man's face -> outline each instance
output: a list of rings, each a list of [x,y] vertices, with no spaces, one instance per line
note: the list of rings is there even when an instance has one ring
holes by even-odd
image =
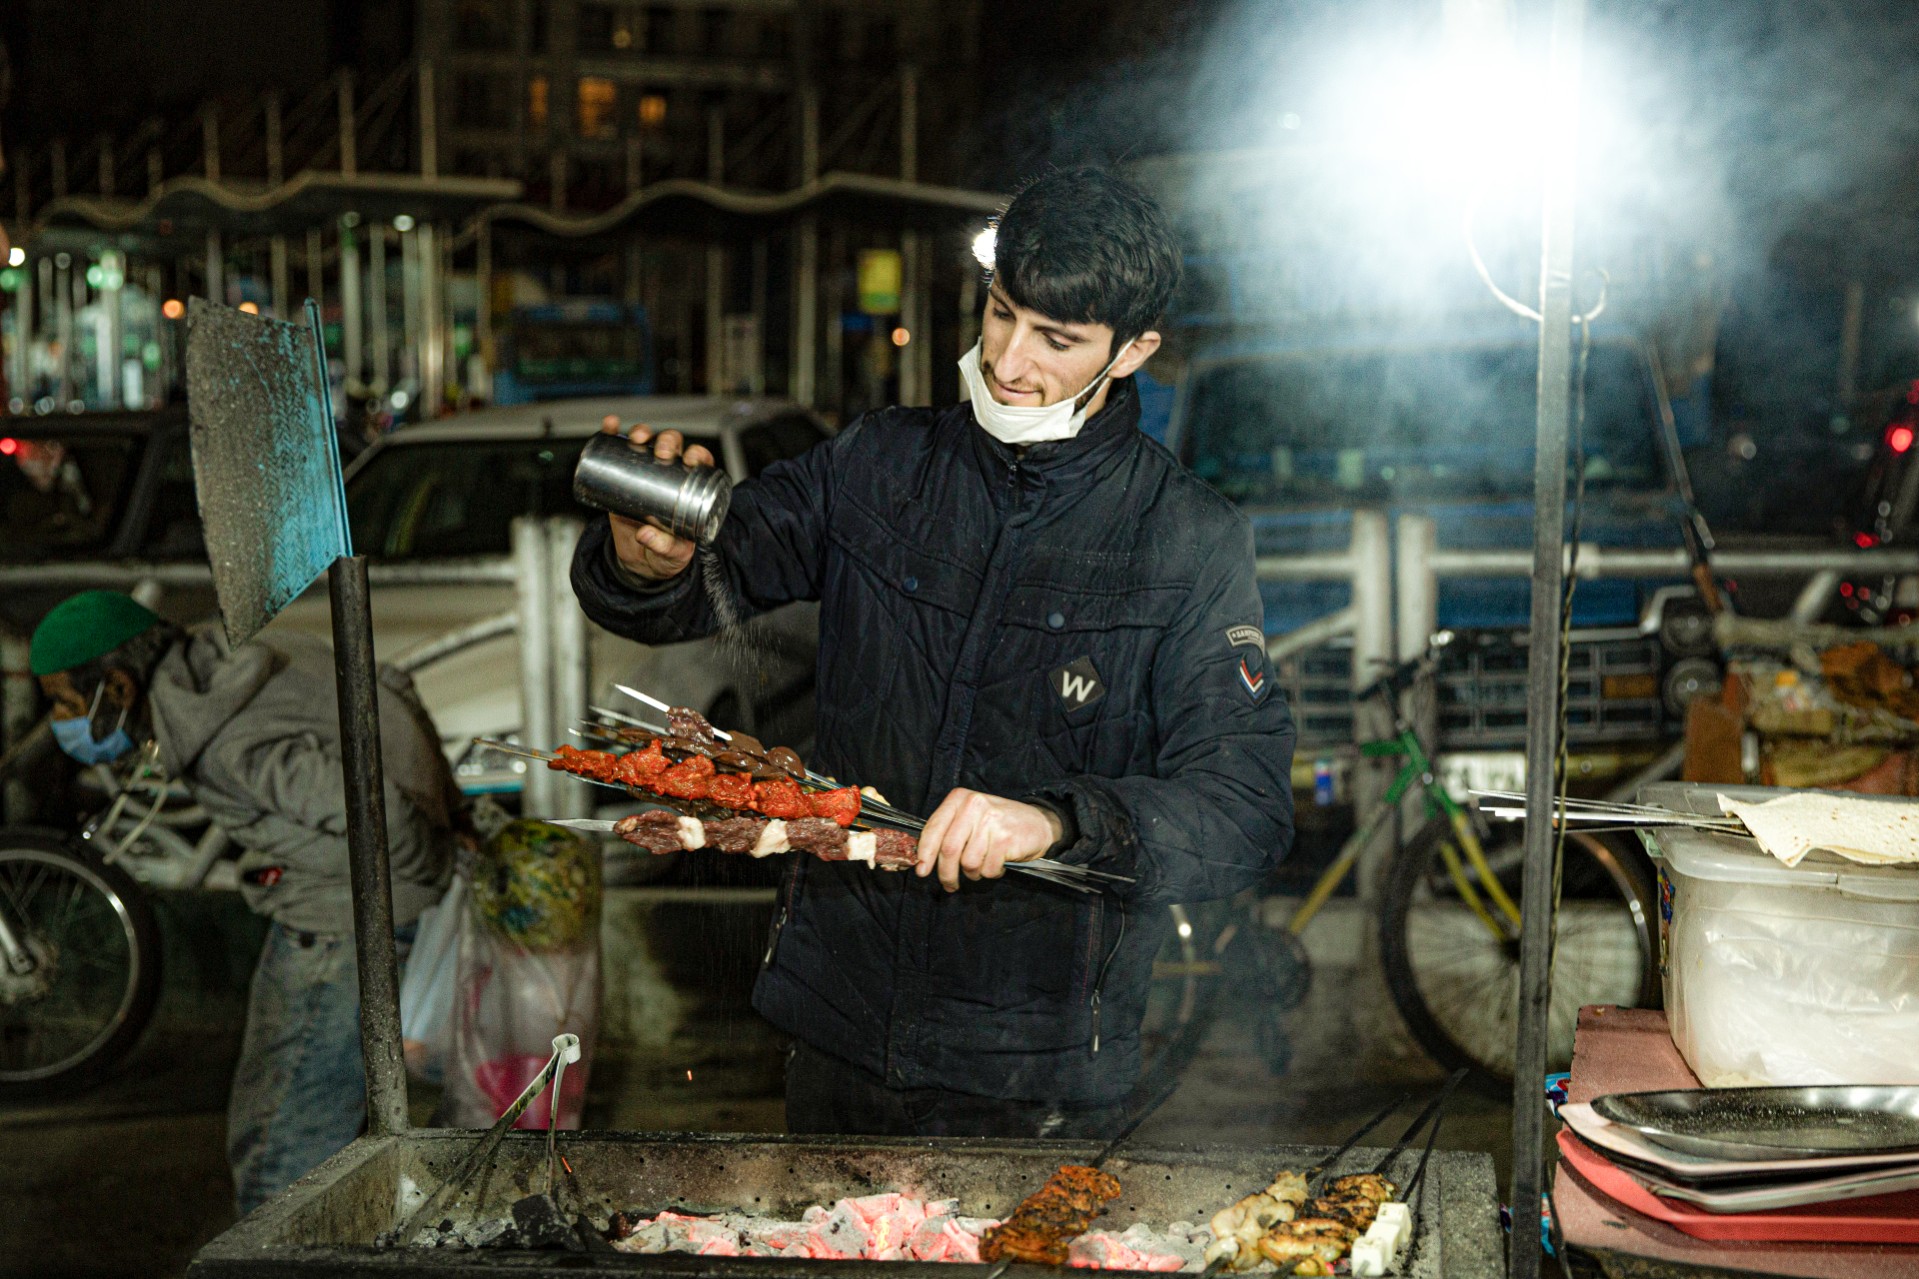
[[[1014,303],[996,283],[990,289],[982,328],[981,366],[988,388],[996,400],[1012,406],[1039,407],[1080,395],[1110,360],[1113,330],[1104,324],[1060,322]]]

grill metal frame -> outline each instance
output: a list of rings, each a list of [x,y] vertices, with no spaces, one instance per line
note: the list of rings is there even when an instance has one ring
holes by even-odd
[[[417,1130],[395,1136],[362,1138],[204,1247],[188,1271],[190,1279],[364,1279],[378,1275],[468,1276],[483,1273],[552,1279],[594,1272],[813,1279],[907,1273],[984,1274],[989,1267],[958,1264],[663,1255],[533,1253],[502,1250],[382,1249],[371,1243],[409,1208],[456,1163],[479,1134],[458,1130]],[[614,1210],[740,1211],[795,1218],[810,1204],[891,1190],[959,1200],[966,1215],[1001,1216],[1063,1163],[1090,1159],[1096,1148],[1079,1142],[943,1140],[591,1132],[559,1136],[593,1220],[601,1222]],[[1213,1212],[1262,1187],[1282,1168],[1304,1168],[1331,1151],[1324,1147],[1235,1148],[1212,1146],[1127,1148],[1107,1164],[1126,1191],[1098,1224],[1118,1232],[1137,1220],[1205,1222]],[[1494,1279],[1504,1271],[1492,1159],[1486,1154],[1436,1151],[1432,1157],[1414,1252],[1404,1273],[1414,1279]],[[510,1133],[488,1171],[447,1212],[457,1222],[504,1214],[514,1200],[544,1185],[544,1133]],[[1343,1171],[1369,1170],[1385,1152],[1360,1148],[1340,1162]],[[1399,1181],[1410,1177],[1417,1150],[1395,1163]],[[1049,1268],[1016,1264],[1008,1274],[1058,1274]]]

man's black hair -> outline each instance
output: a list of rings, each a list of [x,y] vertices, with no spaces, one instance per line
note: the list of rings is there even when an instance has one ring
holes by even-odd
[[[1157,204],[1136,186],[1095,167],[1082,167],[1048,173],[1020,189],[997,223],[993,277],[1013,302],[1062,323],[1101,323],[1114,330],[1113,350],[1152,327],[1164,313],[1181,279],[1181,256],[1177,241]]]
[[[134,678],[143,697],[150,687],[153,674],[161,660],[176,642],[184,638],[184,632],[173,624],[161,621],[101,656],[72,668],[65,673],[80,696],[90,701],[112,671],[123,670]]]

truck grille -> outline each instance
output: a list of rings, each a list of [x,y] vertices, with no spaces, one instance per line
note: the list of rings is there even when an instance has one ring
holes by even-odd
[[[1572,744],[1660,738],[1678,730],[1667,721],[1660,693],[1660,652],[1657,639],[1631,630],[1573,632],[1569,663],[1567,737]],[[1441,750],[1519,748],[1525,742],[1528,647],[1523,639],[1477,637],[1460,641],[1444,655],[1436,678]],[[1292,707],[1302,751],[1352,744],[1351,644],[1342,642],[1306,651],[1277,664],[1276,676]]]

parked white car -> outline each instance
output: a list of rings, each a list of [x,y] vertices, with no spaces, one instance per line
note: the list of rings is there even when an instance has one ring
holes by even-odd
[[[570,400],[483,410],[394,432],[353,461],[345,477],[355,550],[377,565],[452,564],[510,554],[512,521],[522,517],[603,516],[574,504],[570,489],[578,454],[606,415],[683,432],[690,442],[707,445],[736,483],[829,437],[829,428],[814,415],[784,400],[691,397],[623,397]],[[805,748],[811,740],[817,606],[803,603],[774,611],[755,628],[763,639],[749,664],[720,652],[712,640],[648,648],[588,625],[589,684],[595,704],[646,713],[611,690],[620,681],[770,740]],[[518,740],[522,727],[518,634],[505,632],[416,669],[413,676],[445,742],[463,788],[473,792],[518,792],[526,761],[471,745],[475,736]],[[515,608],[515,588],[498,582],[421,585],[384,583],[374,576],[372,605],[376,652],[390,662],[464,627]],[[271,626],[330,636],[330,616],[323,584],[290,605]]]

